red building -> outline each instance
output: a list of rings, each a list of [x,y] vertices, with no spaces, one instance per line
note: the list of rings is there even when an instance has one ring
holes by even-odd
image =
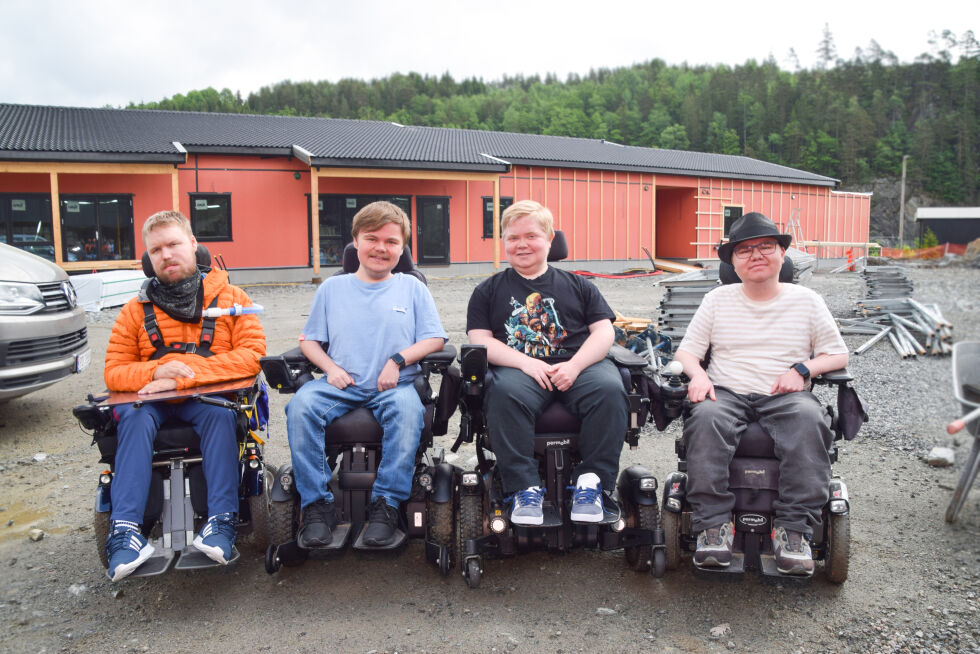
[[[631,147],[599,140],[398,125],[390,122],[267,116],[31,106],[0,104],[0,240],[41,253],[71,271],[135,267],[143,249],[139,233],[146,218],[160,209],[177,208],[191,219],[196,235],[242,279],[307,279],[336,264],[350,233],[351,218],[365,203],[383,198],[401,205],[413,220],[413,252],[419,265],[497,264],[500,252],[495,236],[498,211],[516,199],[532,198],[549,206],[568,237],[572,262],[648,262],[644,249],[659,258],[710,260],[734,218],[751,211],[763,211],[790,232],[791,221],[800,223],[797,236],[821,246],[820,256],[840,257],[846,247],[868,240],[870,195],[835,191],[838,180],[745,157]]]

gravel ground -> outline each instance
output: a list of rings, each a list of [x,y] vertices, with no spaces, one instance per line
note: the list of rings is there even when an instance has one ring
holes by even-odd
[[[266,576],[260,556],[249,551],[230,569],[108,583],[96,555],[91,520],[99,457],[70,415],[71,407],[102,387],[102,361],[115,310],[88,316],[94,364],[83,374],[0,407],[0,475],[5,489],[0,504],[0,652],[178,651],[498,652],[654,652],[980,652],[980,489],[973,489],[955,526],[942,519],[972,441],[966,436],[948,437],[942,427],[959,413],[951,394],[950,358],[900,359],[885,342],[851,361],[850,369],[872,418],[853,442],[843,444],[835,472],[847,480],[852,500],[851,578],[841,587],[827,583],[819,574],[808,584],[770,584],[753,573],[737,579],[702,579],[685,566],[659,580],[627,570],[621,553],[578,551],[563,556],[540,552],[488,563],[481,588],[471,592],[456,574],[444,580],[424,558],[422,544],[414,541],[396,556],[345,555]],[[980,340],[980,269],[909,268],[917,299],[938,302],[953,325],[956,340]],[[270,353],[291,348],[307,314],[313,286],[249,286],[253,299],[267,308],[263,318]],[[651,278],[595,281],[612,306],[625,315],[655,318],[662,291]],[[430,270],[430,286],[453,344],[464,343],[464,307],[472,289],[483,277],[440,278]],[[644,463],[661,479],[674,467],[675,424],[662,435],[648,427],[637,450],[624,450],[621,464]],[[836,317],[849,317],[864,288],[859,274],[817,274],[808,285],[823,294]],[[288,396],[275,396],[267,457],[275,463],[288,460],[283,412]],[[953,445],[958,461],[952,468],[931,468],[922,458],[937,443]],[[45,531],[40,542],[28,539],[32,527]],[[854,349],[867,337],[846,336]],[[462,465],[473,455],[471,449],[459,452]],[[438,439],[448,449],[454,435]]]

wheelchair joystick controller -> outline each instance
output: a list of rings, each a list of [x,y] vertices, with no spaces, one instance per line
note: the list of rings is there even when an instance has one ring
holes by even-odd
[[[677,418],[682,414],[684,401],[687,397],[687,382],[683,375],[683,365],[675,360],[666,365],[661,373],[667,382],[661,387],[661,393],[664,399],[665,412],[668,418]]]

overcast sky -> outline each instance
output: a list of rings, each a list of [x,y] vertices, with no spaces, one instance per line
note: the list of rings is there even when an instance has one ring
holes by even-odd
[[[929,50],[929,32],[950,29],[958,36],[971,29],[980,39],[980,4],[974,0],[934,0],[917,4],[856,0],[807,3],[780,2],[660,1],[501,0],[479,3],[462,0],[321,0],[317,2],[262,2],[255,0],[83,0],[0,0],[0,102],[95,107],[156,100],[208,86],[247,93],[283,80],[337,80],[347,77],[370,79],[408,71],[437,75],[447,71],[457,80],[474,75],[490,82],[507,75],[587,73],[590,68],[626,66],[658,57],[671,64],[739,64],[772,56],[783,69],[794,69],[788,54],[794,48],[801,67],[813,68],[824,25],[828,24],[840,57],[851,59],[857,46],[866,49],[872,39],[907,63]]]

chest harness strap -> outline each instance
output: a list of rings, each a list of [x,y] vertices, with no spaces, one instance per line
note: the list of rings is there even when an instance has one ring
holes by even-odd
[[[199,343],[187,342],[176,342],[165,344],[158,326],[152,302],[143,302],[144,314],[144,326],[151,343],[156,349],[149,360],[156,360],[172,352],[187,353],[195,353],[203,357],[214,356],[210,349],[213,342],[216,318],[209,317],[203,319],[201,325],[202,329]],[[217,307],[218,298],[216,295],[207,308],[213,308]]]

